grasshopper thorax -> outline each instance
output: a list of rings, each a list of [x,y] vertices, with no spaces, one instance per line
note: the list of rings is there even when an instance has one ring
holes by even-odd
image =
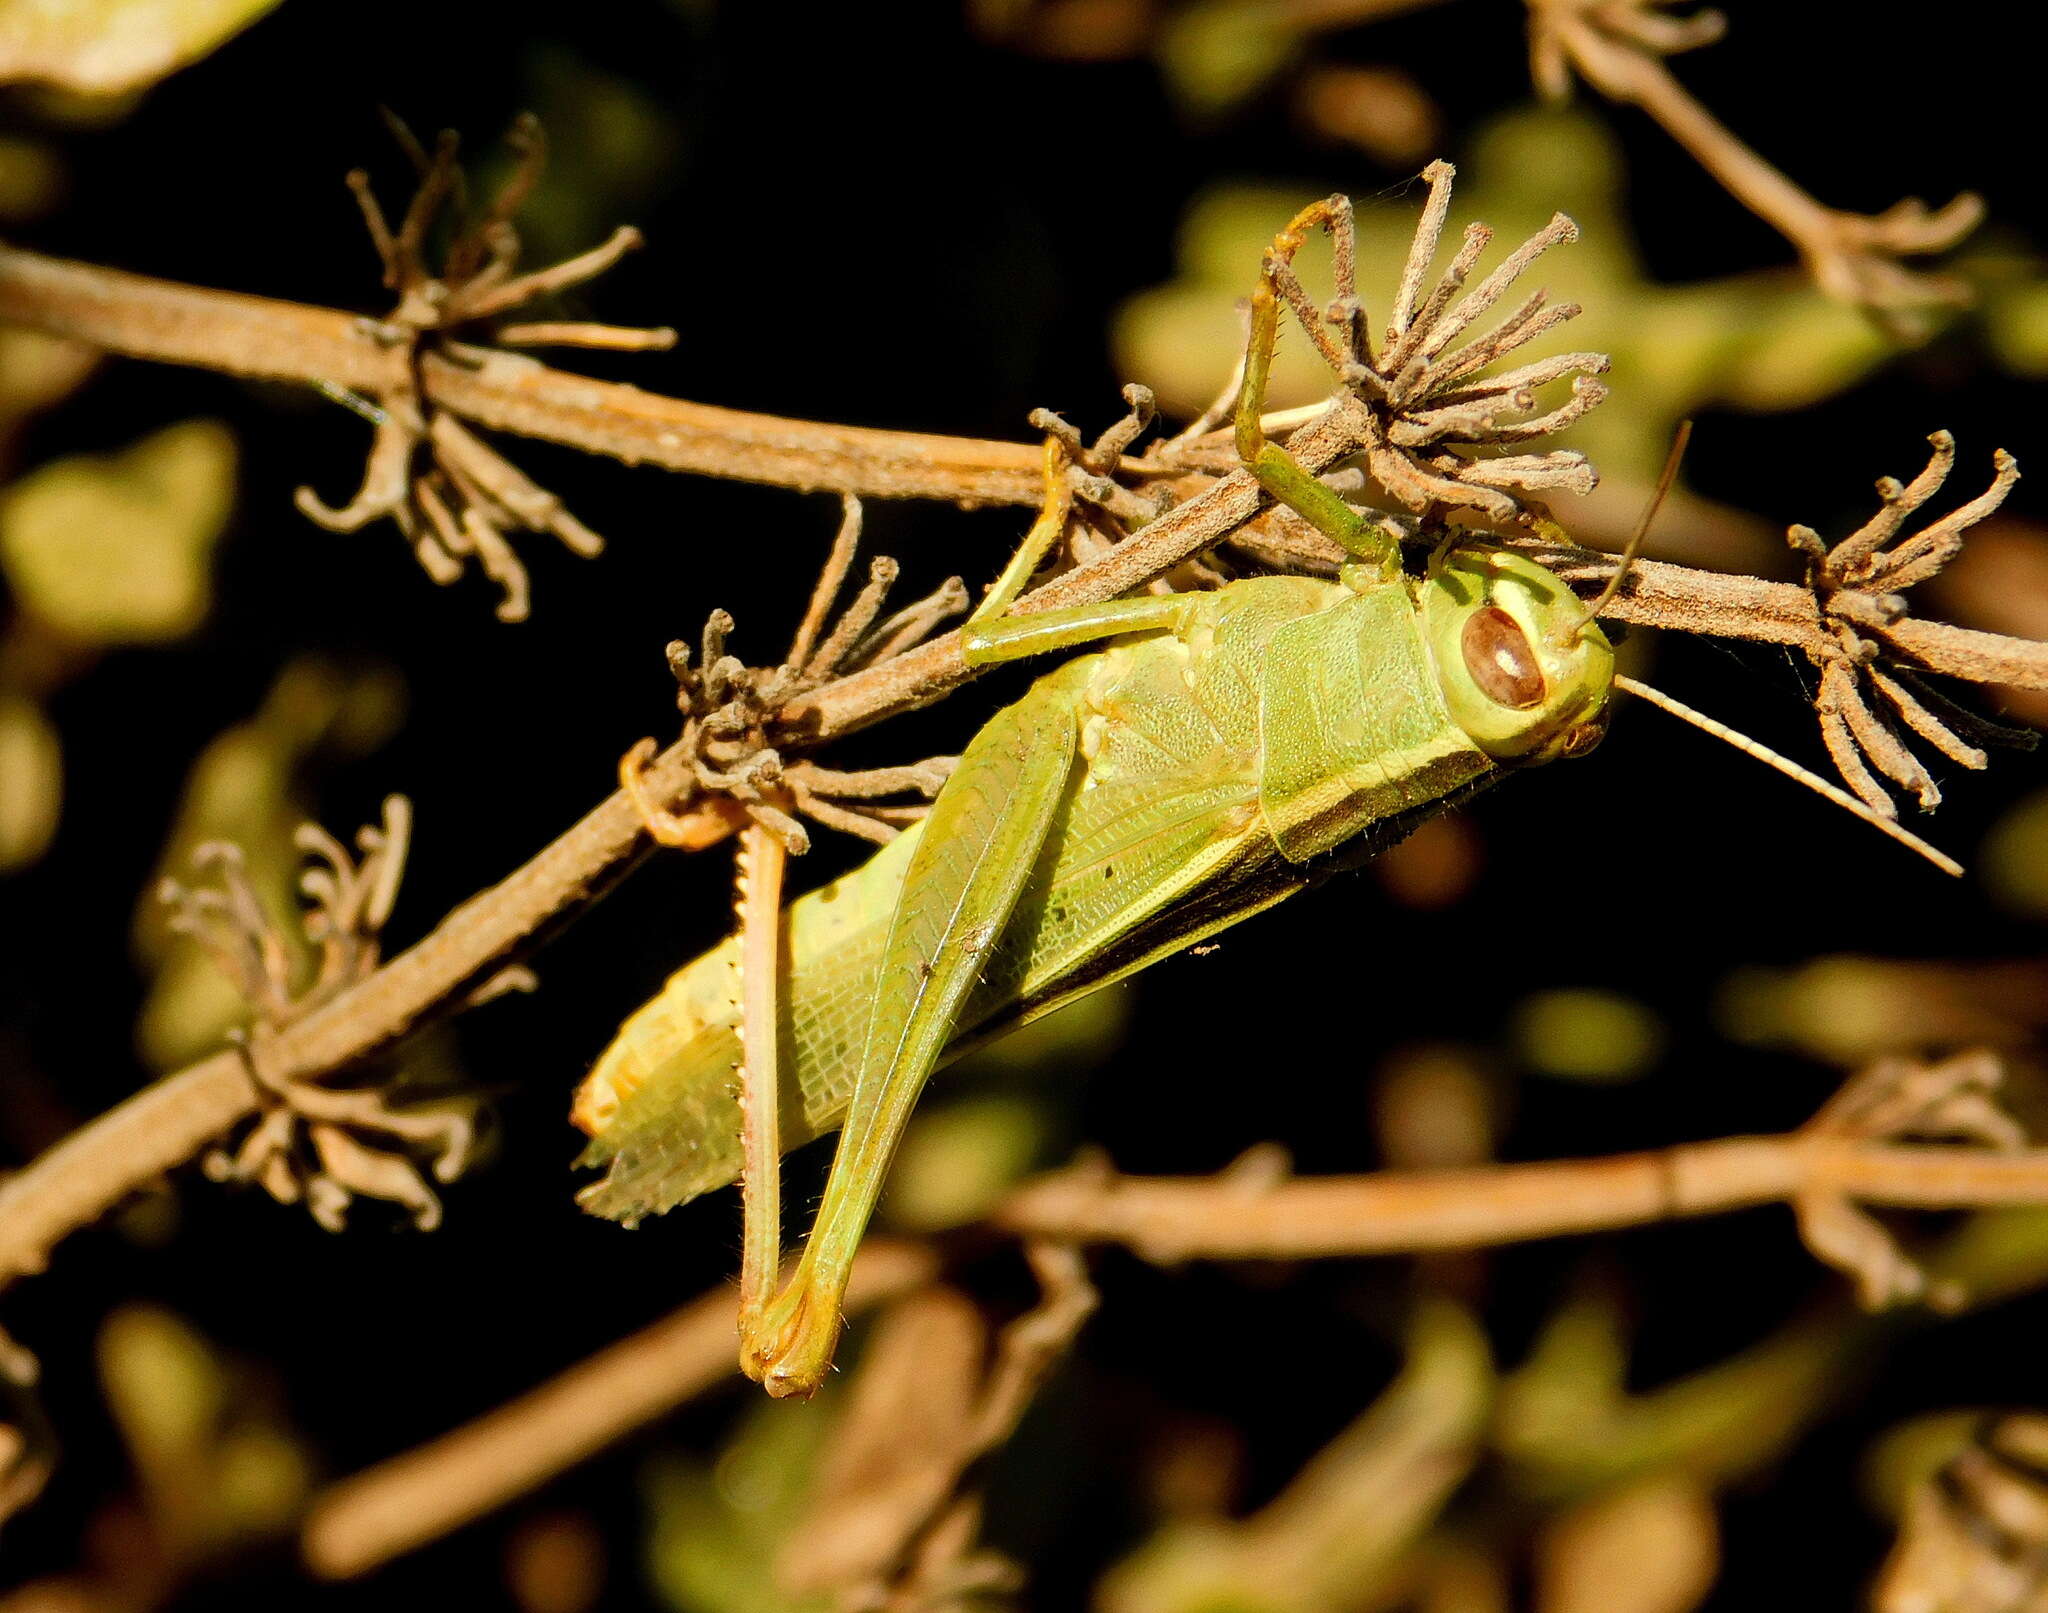
[[[1585,621],[1585,604],[1549,569],[1503,548],[1462,545],[1435,556],[1421,585],[1422,628],[1449,713],[1478,747],[1497,760],[1539,762],[1586,753],[1602,738],[1614,669],[1613,647],[1595,624]]]

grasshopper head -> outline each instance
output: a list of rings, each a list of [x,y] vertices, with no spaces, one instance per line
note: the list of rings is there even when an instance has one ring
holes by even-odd
[[[1557,576],[1532,560],[1500,548],[1461,545],[1436,558],[1422,586],[1423,630],[1450,715],[1478,746],[1496,760],[1540,762],[1589,752],[1602,738],[1614,668],[1612,646],[1596,625],[1585,620],[1587,607]]]

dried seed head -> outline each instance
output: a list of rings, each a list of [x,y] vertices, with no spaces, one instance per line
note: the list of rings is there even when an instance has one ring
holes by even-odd
[[[1604,400],[1607,357],[1590,351],[1557,355],[1489,374],[1493,366],[1581,312],[1577,304],[1550,304],[1541,289],[1522,300],[1488,330],[1474,331],[1539,255],[1577,236],[1573,222],[1560,213],[1475,284],[1469,281],[1493,236],[1487,226],[1472,224],[1446,269],[1431,280],[1448,212],[1455,169],[1438,161],[1424,171],[1429,190],[1377,351],[1356,288],[1352,213],[1349,200],[1336,196],[1306,211],[1279,237],[1267,261],[1267,274],[1363,413],[1365,467],[1396,500],[1417,514],[1439,507],[1475,509],[1500,522],[1513,521],[1523,513],[1517,494],[1591,490],[1597,477],[1582,454],[1560,450],[1483,457],[1474,450],[1519,446],[1564,429]],[[1320,224],[1336,237],[1336,297],[1319,312],[1303,289],[1290,263],[1310,227]],[[1570,396],[1546,410],[1536,389],[1571,376]]]
[[[1869,522],[1831,547],[1810,527],[1792,526],[1787,540],[1807,561],[1808,579],[1828,641],[1825,650],[1811,652],[1821,674],[1815,706],[1829,754],[1845,781],[1875,812],[1895,818],[1897,809],[1884,779],[1913,795],[1924,811],[1940,803],[1940,791],[1926,767],[1908,746],[1906,735],[1917,736],[1959,766],[1981,770],[1988,761],[1980,743],[2031,746],[2035,736],[1987,722],[1956,706],[1912,669],[1887,657],[1888,634],[1908,613],[1903,591],[1934,576],[1960,552],[1967,530],[1997,509],[2019,477],[2015,460],[2001,449],[1994,453],[1994,479],[1983,494],[1908,536],[1900,532],[1943,485],[1955,461],[1955,442],[1945,430],[1930,436],[1931,456],[1925,469],[1908,485],[1886,477],[1876,484],[1882,507]]]
[[[463,337],[461,357],[472,366],[490,351],[474,342],[645,350],[672,346],[675,333],[556,321],[501,323],[501,315],[600,275],[642,240],[637,230],[622,227],[598,247],[540,271],[516,273],[520,244],[512,218],[537,181],[545,149],[538,123],[527,115],[516,122],[508,139],[519,160],[513,173],[476,218],[464,220],[456,139],[444,133],[430,161],[421,154],[422,178],[399,227],[393,231],[360,169],[347,176],[383,268],[383,282],[399,299],[388,317],[363,324],[389,350],[390,378],[371,402],[356,401],[376,425],[361,489],[345,506],[330,507],[308,488],[298,488],[294,503],[308,518],[333,531],[353,531],[387,515],[397,523],[431,580],[444,585],[457,580],[471,559],[501,588],[500,620],[525,620],[530,606],[529,577],[507,534],[520,531],[549,532],[574,553],[588,557],[600,552],[603,541],[564,506],[450,414],[436,409],[417,390],[420,353]],[[424,261],[425,238],[443,212],[454,212],[454,236],[438,269]]]
[[[338,1230],[355,1195],[401,1203],[424,1230],[438,1224],[442,1206],[415,1157],[423,1158],[435,1181],[452,1181],[466,1164],[474,1137],[474,1105],[467,1101],[396,1109],[378,1087],[337,1088],[313,1080],[281,1079],[269,1067],[264,1050],[275,1035],[368,977],[379,965],[381,931],[394,902],[409,843],[410,804],[398,795],[384,802],[383,822],[358,830],[355,855],[318,825],[302,825],[294,841],[310,860],[299,886],[308,903],[299,931],[314,953],[309,980],[294,979],[299,949],[267,910],[248,879],[239,847],[216,842],[198,848],[193,863],[218,882],[212,887],[164,881],[161,895],[174,909],[172,927],[204,945],[253,1010],[253,1023],[236,1037],[258,1091],[258,1119],[237,1141],[209,1152],[202,1164],[213,1179],[258,1183],[282,1203],[304,1202],[322,1226]]]

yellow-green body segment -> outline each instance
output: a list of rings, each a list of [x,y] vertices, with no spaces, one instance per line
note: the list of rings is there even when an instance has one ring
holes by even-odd
[[[866,1067],[929,1065],[1185,947],[1386,846],[1429,815],[1491,783],[1516,762],[1573,753],[1599,731],[1612,657],[1595,628],[1564,635],[1578,602],[1550,572],[1494,549],[1441,556],[1426,577],[1248,578],[1211,593],[1124,603],[1060,640],[1052,616],[1008,619],[1026,650],[1101,637],[1119,608],[1139,630],[1065,662],[981,729],[927,818],[854,872],[788,908],[781,1031],[784,1148],[838,1127]],[[592,1137],[583,1161],[607,1170],[581,1197],[591,1211],[631,1222],[734,1180],[739,1170],[737,943],[731,940],[690,963],[626,1023],[580,1089],[574,1118]],[[957,1013],[929,1006],[947,970],[971,967]],[[1488,663],[1499,619],[1509,621],[1508,685]]]

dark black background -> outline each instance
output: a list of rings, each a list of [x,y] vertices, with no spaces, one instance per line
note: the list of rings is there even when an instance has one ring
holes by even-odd
[[[70,200],[23,244],[173,278],[374,312],[380,293],[341,173],[368,160],[391,196],[403,179],[375,108],[486,141],[535,98],[536,63],[552,52],[636,82],[672,119],[673,151],[629,212],[651,245],[586,295],[596,317],[677,326],[675,353],[587,366],[679,396],[812,418],[1012,437],[1040,404],[1096,428],[1119,412],[1106,321],[1122,297],[1168,278],[1176,220],[1197,190],[1231,176],[1371,191],[1406,178],[1303,136],[1276,93],[1216,129],[1187,128],[1147,64],[1059,65],[978,43],[950,7],[584,5],[549,10],[294,0],[104,131],[64,133]],[[417,804],[414,861],[393,928],[400,942],[531,854],[602,795],[620,750],[672,721],[660,645],[722,604],[740,615],[743,651],[781,644],[836,516],[830,500],[623,468],[534,444],[516,457],[612,542],[593,564],[525,539],[537,604],[527,625],[496,624],[482,583],[432,590],[387,528],[338,538],[291,511],[301,481],[337,500],[354,486],[366,429],[308,398],[201,373],[116,362],[31,431],[25,459],[115,445],[194,413],[229,419],[243,444],[243,487],[209,627],[181,646],[115,655],[59,696],[69,804],[53,851],[0,895],[3,1021],[75,1119],[111,1106],[137,1085],[128,922],[195,750],[255,706],[280,664],[303,649],[401,667],[412,692],[402,734],[322,784],[323,821],[349,826],[398,788]],[[1590,1153],[1797,1123],[1834,1076],[1718,1041],[1710,988],[1733,967],[1853,948],[1917,956],[2009,955],[2038,945],[2034,933],[1708,742],[1632,710],[1600,753],[1481,802],[1488,872],[1472,899],[1436,915],[1396,908],[1368,878],[1344,880],[1143,981],[1125,1051],[1082,1097],[1071,1127],[1134,1170],[1204,1171],[1273,1136],[1313,1169],[1369,1165],[1368,1076],[1390,1046],[1428,1036],[1488,1042],[1527,989],[1595,981],[1654,1003],[1676,1032],[1656,1074],[1629,1088],[1529,1087],[1506,1146],[1514,1158]],[[94,1327],[118,1298],[158,1299],[233,1351],[267,1362],[328,1472],[347,1473],[483,1410],[720,1279],[733,1266],[737,1215],[723,1196],[629,1236],[574,1209],[567,1094],[615,1022],[722,927],[722,858],[654,863],[538,959],[544,989],[464,1021],[460,1056],[501,1097],[496,1159],[448,1193],[448,1226],[419,1238],[369,1209],[342,1239],[259,1197],[181,1179],[179,1235],[147,1252],[104,1230],[72,1239],[50,1273],[9,1296],[7,1324],[41,1353],[67,1457],[49,1496],[0,1546],[6,1583],[71,1561],[81,1518],[122,1480],[90,1371]],[[1332,1265],[1251,1290],[1226,1270],[1159,1274],[1117,1257],[1103,1262],[1107,1300],[1059,1406],[1087,1457],[1073,1473],[1016,1473],[1013,1484],[1067,1499],[1028,1539],[1040,1607],[1072,1606],[1136,1525],[1120,1494],[1120,1403],[1133,1391],[1235,1420],[1249,1438],[1249,1501],[1268,1494],[1384,1382],[1398,1264]],[[1684,62],[1686,82],[1837,205],[1870,209],[1972,185],[2020,235],[2042,235],[2031,61],[2002,36],[2006,8],[1965,2],[1921,17],[1908,44],[1859,7],[1736,6],[1732,40]],[[1845,1606],[1885,1544],[1851,1478],[1867,1439],[1903,1414],[1949,1403],[2041,1402],[2041,1301],[2022,1301],[1919,1336],[1770,1478],[1732,1498],[1720,1608]],[[1972,462],[1995,442],[2037,458],[2034,392],[1988,370],[1958,335],[1804,416],[1703,419],[1688,476],[1700,492],[1834,531],[1863,518],[1871,477],[1916,466],[1926,431],[1949,426]],[[1701,1366],[1766,1333],[1826,1285],[1777,1211],[1611,1239],[1639,1307],[1642,1382]],[[1627,141],[1630,206],[1653,270],[1684,279],[1783,262],[1788,252],[1639,115],[1606,110]],[[1328,42],[1332,57],[1400,62],[1437,94],[1457,132],[1528,94],[1516,8],[1462,1]],[[312,1593],[263,1560],[190,1590],[189,1606],[308,1596],[340,1606],[500,1598],[498,1518],[402,1561],[371,1584]],[[1815,754],[1796,670],[1775,654],[1668,643],[1661,681],[1768,739]],[[733,1401],[717,1398],[561,1480],[540,1503],[589,1509],[617,1544],[605,1606],[639,1607],[637,1463],[653,1445],[711,1439]],[[919,580],[992,574],[1019,516],[871,505],[868,532]],[[1510,1360],[1590,1251],[1570,1243],[1501,1256],[1488,1315]],[[1954,787],[1935,836],[1962,854],[2040,767],[2024,759]],[[956,744],[986,705],[973,693],[888,737],[907,752]],[[1305,1347],[1359,1362],[1355,1387],[1336,1393],[1297,1370]]]

